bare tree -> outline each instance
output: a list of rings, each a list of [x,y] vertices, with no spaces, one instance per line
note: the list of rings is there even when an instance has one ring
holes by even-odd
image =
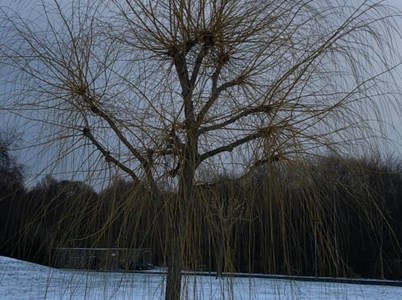
[[[166,299],[180,299],[181,271],[185,260],[186,238],[185,226],[191,216],[192,198],[199,168],[212,165],[242,174],[259,165],[327,151],[349,151],[372,145],[380,122],[382,106],[396,95],[392,82],[392,71],[398,61],[393,45],[393,37],[399,34],[394,21],[400,14],[380,1],[362,0],[351,1],[341,0],[251,0],[170,0],[148,1],[142,0],[84,1],[40,0],[31,16],[2,8],[2,43],[1,47],[2,71],[10,75],[4,82],[10,85],[12,107],[7,109],[42,122],[52,134],[45,136],[50,143],[64,141],[64,153],[86,152],[89,161],[97,161],[97,157],[103,157],[106,165],[117,168],[135,180],[144,182],[156,201],[163,201],[159,183],[166,179],[177,191],[177,197],[165,202],[170,215]],[[94,163],[91,168],[106,166]]]
[[[15,157],[10,154],[10,149],[13,144],[17,143],[19,139],[18,134],[10,131],[5,132],[1,130],[0,133],[0,186],[2,191],[0,195],[0,199],[7,198],[5,197],[20,192],[24,189],[23,178],[23,166],[17,162]]]

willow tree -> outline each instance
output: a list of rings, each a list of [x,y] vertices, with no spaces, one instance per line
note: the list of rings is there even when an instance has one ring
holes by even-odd
[[[200,171],[213,165],[221,171],[230,170],[240,175],[259,165],[291,160],[304,155],[314,155],[327,151],[344,151],[370,145],[378,132],[383,104],[388,106],[395,92],[389,79],[397,59],[392,42],[398,31],[394,23],[399,13],[379,1],[313,0],[160,0],[156,1],[136,0],[84,1],[39,0],[30,2],[34,12],[27,14],[24,6],[13,12],[9,6],[2,9],[2,40],[1,51],[3,74],[7,71],[6,91],[9,110],[43,123],[49,132],[46,136],[48,142],[64,144],[64,152],[87,153],[91,162],[102,156],[106,166],[117,169],[145,185],[156,201],[164,201],[171,216],[167,248],[168,264],[166,299],[179,299],[181,286],[181,271],[186,258],[186,226],[191,218],[192,196]],[[163,200],[160,182],[168,182],[176,191],[176,198]]]

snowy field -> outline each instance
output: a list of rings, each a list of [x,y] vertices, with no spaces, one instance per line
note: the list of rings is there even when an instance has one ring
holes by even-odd
[[[5,257],[0,257],[0,300],[73,299],[91,299],[95,300],[112,299],[159,299],[163,297],[163,293],[166,276],[143,273],[109,273],[78,271],[69,271],[54,269]],[[256,278],[252,279],[246,278],[218,279],[207,276],[185,276],[183,283],[183,299],[307,299],[402,299],[402,287],[394,287],[348,284],[291,281],[287,280]]]

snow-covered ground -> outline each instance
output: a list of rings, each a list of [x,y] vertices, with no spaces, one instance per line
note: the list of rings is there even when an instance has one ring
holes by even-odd
[[[114,299],[118,300],[125,299],[159,299],[163,297],[163,293],[165,281],[165,276],[145,273],[108,273],[80,271],[70,271],[54,269],[5,257],[0,257],[0,300],[73,299],[89,299],[93,300]],[[277,279],[251,278],[243,278],[219,279],[209,276],[188,276],[183,279],[183,299],[374,299],[402,299],[402,287],[395,287],[347,284],[292,281]]]

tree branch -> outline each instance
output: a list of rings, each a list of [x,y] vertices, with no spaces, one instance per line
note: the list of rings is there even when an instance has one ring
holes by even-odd
[[[192,90],[190,82],[187,63],[186,59],[185,54],[178,49],[174,48],[169,53],[173,60],[179,80],[181,86],[185,116],[187,124],[187,126],[191,126],[194,122],[194,109],[192,101]]]
[[[214,38],[212,33],[206,33],[204,36],[203,40],[203,44],[200,51],[197,56],[191,78],[190,82],[190,86],[192,90],[193,89],[195,85],[202,63],[203,60],[214,43]]]
[[[153,161],[152,153],[148,153],[148,159],[144,158],[142,154],[136,149],[132,145],[125,137],[115,122],[110,116],[95,105],[95,101],[91,97],[84,93],[82,96],[85,102],[89,105],[92,112],[103,119],[108,123],[110,127],[115,133],[118,138],[136,158],[137,158],[144,169],[146,178],[149,184],[151,189],[156,196],[160,195],[160,191],[156,184],[151,171]],[[138,179],[134,172],[122,164],[116,159],[112,158],[112,162],[114,163],[127,173],[134,178]],[[105,156],[108,159],[110,155],[99,143],[97,147],[104,155],[109,154]],[[91,134],[93,140],[92,142],[96,141]],[[101,147],[105,151],[107,152],[102,152]]]
[[[119,139],[127,148],[139,161],[144,168],[147,168],[149,163],[142,155],[138,150],[134,148],[131,144],[125,137],[113,119],[106,113],[98,107],[95,104],[95,103],[94,99],[90,96],[86,94],[82,95],[82,96],[85,102],[90,106],[90,110],[96,115],[100,117],[108,123],[110,127]]]
[[[235,148],[239,146],[266,135],[266,132],[263,130],[261,130],[255,133],[251,134],[250,134],[227,145],[219,147],[213,150],[207,152],[199,156],[198,163],[198,165],[204,161],[205,160],[211,157],[224,152],[230,152],[234,150]]]
[[[83,135],[88,138],[97,149],[102,153],[105,158],[106,161],[111,162],[114,164],[129,175],[136,181],[140,181],[138,177],[135,173],[134,171],[133,171],[111,155],[111,153],[104,148],[95,138],[88,127],[83,128]]]
[[[236,86],[240,84],[244,81],[243,77],[241,76],[233,80],[227,82],[218,87],[216,87],[217,83],[217,79],[218,79],[221,68],[217,68],[215,72],[212,77],[212,84],[211,95],[208,100],[202,108],[199,113],[197,119],[197,124],[201,124],[209,110],[212,106],[218,99],[221,93],[231,87]]]
[[[244,110],[241,112],[235,115],[231,118],[221,123],[201,128],[200,127],[199,133],[202,134],[206,132],[215,130],[220,129],[237,121],[242,118],[250,115],[256,113],[271,113],[272,109],[272,105],[262,105],[257,107]]]

